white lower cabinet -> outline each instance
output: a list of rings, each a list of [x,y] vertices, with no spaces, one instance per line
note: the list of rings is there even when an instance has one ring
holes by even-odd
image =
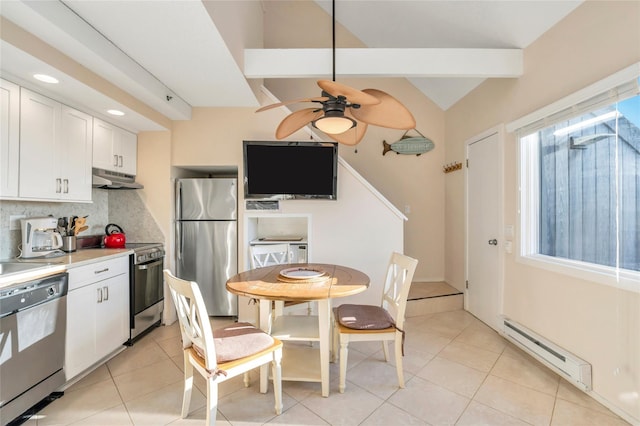
[[[67,325],[65,367],[66,379],[70,380],[122,347],[129,337],[129,255],[114,259],[95,263],[85,266],[69,269],[69,290],[67,298]]]

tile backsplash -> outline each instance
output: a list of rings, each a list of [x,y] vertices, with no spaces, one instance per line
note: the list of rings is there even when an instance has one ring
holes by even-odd
[[[19,247],[22,241],[20,230],[10,230],[10,216],[23,215],[27,217],[52,216],[57,218],[67,216],[88,216],[86,220],[89,229],[81,235],[98,234],[103,234],[107,224],[116,223],[122,227],[129,242],[165,242],[165,237],[135,190],[109,190],[94,188],[92,192],[92,203],[71,203],[49,202],[15,201],[0,200],[0,259],[6,259],[18,256],[20,252]]]
[[[133,242],[146,243],[150,242],[165,243],[165,237],[157,223],[144,204],[138,192],[130,190],[112,190],[107,192],[109,193],[108,207],[109,213],[109,223],[114,223],[119,225],[125,233],[127,242]]]

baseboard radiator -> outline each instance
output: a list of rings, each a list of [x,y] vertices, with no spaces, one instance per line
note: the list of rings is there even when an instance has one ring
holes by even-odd
[[[585,391],[591,390],[592,385],[591,366],[590,364],[547,340],[543,337],[530,330],[518,323],[505,317],[503,320],[503,333],[506,338],[522,349],[578,387]]]

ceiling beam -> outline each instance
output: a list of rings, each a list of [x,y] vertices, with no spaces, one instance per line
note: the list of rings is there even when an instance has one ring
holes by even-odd
[[[517,78],[523,74],[523,51],[519,49],[480,49],[458,48],[336,48],[336,73],[344,77],[405,77],[409,78],[430,77],[498,78]],[[330,78],[332,74],[332,48],[324,49],[245,49],[244,72],[246,78]]]
[[[80,63],[84,66],[91,64],[99,64],[99,74],[106,79],[113,75],[118,75],[125,79],[124,89],[158,112],[174,120],[190,119],[192,111],[191,106],[113,43],[61,1],[38,1],[34,2],[12,2],[2,5],[2,15],[20,27],[38,37],[41,31],[48,29],[52,31],[52,40],[44,40],[56,48],[56,41],[65,40],[70,51],[67,55],[84,59]],[[37,28],[42,24],[47,28]]]

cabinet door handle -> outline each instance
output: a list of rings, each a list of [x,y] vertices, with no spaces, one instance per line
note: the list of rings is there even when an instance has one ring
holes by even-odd
[[[106,286],[104,287],[103,288],[103,297],[104,295],[103,301],[107,301],[109,298],[109,291],[107,286]]]
[[[119,157],[119,167],[123,167],[123,156],[119,155],[121,156],[117,156]]]
[[[64,189],[63,191],[64,193],[68,193],[69,191],[69,187],[68,183],[69,183],[68,179],[64,179],[63,181],[64,185]]]
[[[118,155],[116,154],[114,154],[114,162],[113,166],[116,167],[118,166]]]
[[[101,303],[103,301],[102,294],[102,288],[98,288],[97,291],[97,303]]]
[[[60,193],[61,191],[61,180],[62,179],[58,178],[56,180],[56,193]]]
[[[109,271],[109,268],[108,267],[101,270],[98,270],[94,271],[94,274],[98,274],[103,273]]]

